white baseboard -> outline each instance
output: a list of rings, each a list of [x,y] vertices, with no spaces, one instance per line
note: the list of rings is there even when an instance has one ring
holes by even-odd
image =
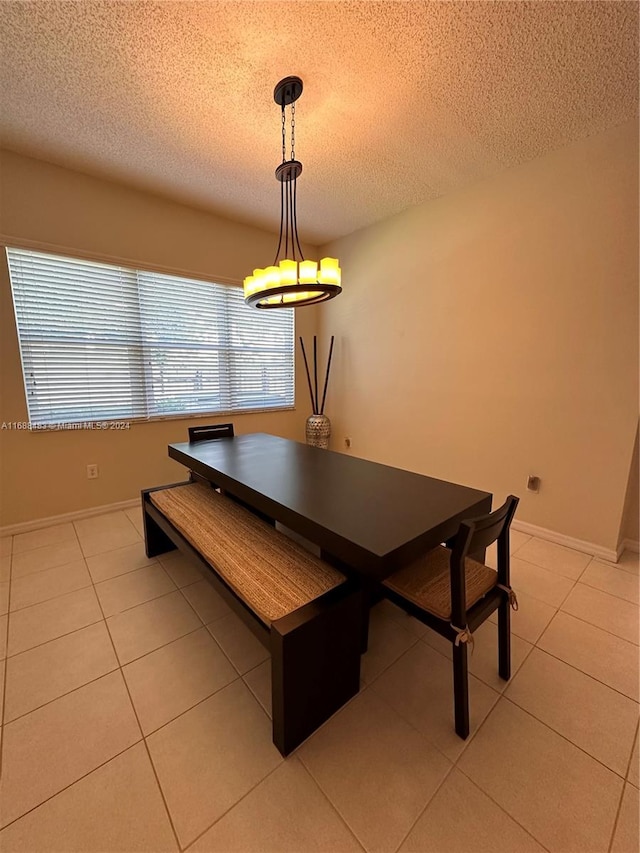
[[[0,527],[0,537],[9,536],[32,531],[99,515],[140,506],[141,498],[99,506],[26,522]]]
[[[640,541],[627,538],[622,541],[619,550],[620,554],[626,550],[638,553],[640,552]]]
[[[629,539],[624,539],[618,550],[608,549],[593,543],[571,537],[515,519],[512,524],[514,530],[597,557],[613,563],[617,562],[624,550],[640,552],[640,542]],[[140,506],[140,498],[114,503],[21,523],[0,527],[0,536],[7,536],[14,535],[112,512]]]
[[[520,532],[591,555],[598,558],[614,563],[618,561],[620,555],[615,549],[609,549],[587,541],[578,539],[544,528],[525,522],[515,519],[512,524],[512,528]]]

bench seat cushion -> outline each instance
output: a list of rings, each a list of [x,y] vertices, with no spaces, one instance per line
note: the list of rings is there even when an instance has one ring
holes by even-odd
[[[148,493],[150,500],[184,537],[214,568],[223,579],[266,625],[290,613],[344,582],[345,576],[230,499],[223,496],[207,485],[195,483]]]

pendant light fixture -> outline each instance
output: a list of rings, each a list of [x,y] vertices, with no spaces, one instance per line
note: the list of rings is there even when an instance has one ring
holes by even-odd
[[[281,187],[281,213],[279,241],[273,265],[256,270],[244,279],[244,297],[246,303],[260,309],[303,306],[318,303],[332,298],[341,292],[341,272],[338,259],[325,257],[319,262],[304,259],[298,236],[296,203],[297,197],[297,180],[302,171],[302,163],[295,158],[295,104],[303,90],[302,80],[294,75],[280,81],[274,89],[274,100],[281,107],[282,119],[282,163],[275,169],[275,176]],[[286,107],[290,107],[290,128],[291,158],[286,158]]]

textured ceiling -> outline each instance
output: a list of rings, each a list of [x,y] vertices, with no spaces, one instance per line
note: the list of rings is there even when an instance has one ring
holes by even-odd
[[[280,191],[272,173],[280,158],[280,116],[271,94],[279,78],[296,73],[306,86],[297,110],[297,155],[305,167],[297,189],[300,232],[310,242],[320,243],[624,121],[637,114],[638,6],[635,2],[155,2],[4,2],[0,2],[1,70],[0,141],[5,147],[93,174],[101,175],[243,221],[277,229]]]

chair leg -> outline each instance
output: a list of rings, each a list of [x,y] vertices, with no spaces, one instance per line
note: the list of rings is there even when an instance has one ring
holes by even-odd
[[[511,676],[510,623],[510,606],[509,602],[506,598],[499,604],[498,615],[498,638],[499,676],[504,680],[509,680]]]
[[[453,644],[454,705],[455,727],[456,734],[463,739],[467,739],[469,732],[469,707],[468,684],[467,651],[467,643]]]

